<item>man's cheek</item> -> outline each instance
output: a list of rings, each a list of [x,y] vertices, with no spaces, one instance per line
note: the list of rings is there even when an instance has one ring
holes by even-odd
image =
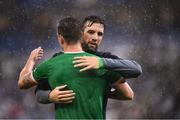
[[[101,44],[102,39],[100,41],[99,39],[98,46]]]

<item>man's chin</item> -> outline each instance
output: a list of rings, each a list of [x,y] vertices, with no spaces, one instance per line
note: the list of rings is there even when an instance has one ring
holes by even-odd
[[[86,52],[91,53],[95,53],[97,51],[97,47],[91,46],[86,45],[88,44],[82,44],[83,50]]]
[[[97,51],[97,48],[93,47],[90,47],[88,48],[92,51]]]
[[[88,47],[86,50],[86,52],[90,53],[94,53],[98,50],[96,48],[92,47]]]

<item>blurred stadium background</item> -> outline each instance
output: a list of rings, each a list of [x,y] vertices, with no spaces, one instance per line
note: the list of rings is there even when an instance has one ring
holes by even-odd
[[[85,16],[92,15],[98,15],[104,18],[107,25],[104,39],[100,48],[101,51],[110,51],[120,57],[130,59],[134,59],[142,65],[143,73],[138,79],[127,80],[134,91],[135,95],[134,100],[130,101],[123,101],[109,100],[107,108],[107,118],[112,118],[116,119],[125,118],[180,118],[180,56],[179,52],[180,46],[180,0],[0,0],[0,87],[0,118],[28,118],[32,119],[37,118],[54,118],[54,105],[43,105],[36,102],[34,93],[34,89],[24,90],[19,90],[17,86],[18,75],[22,67],[25,63],[31,50],[39,46],[43,47],[45,51],[45,57],[42,59],[46,59],[60,50],[56,37],[56,29],[59,18],[60,19],[67,16],[72,16],[82,20]]]

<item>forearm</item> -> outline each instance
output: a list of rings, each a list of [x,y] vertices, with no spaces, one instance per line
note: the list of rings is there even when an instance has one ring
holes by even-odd
[[[40,90],[40,89],[36,91],[36,97],[38,102],[43,104],[47,104],[52,103],[49,99],[49,95],[51,91],[52,90]]]
[[[102,58],[104,65],[105,68],[112,71],[120,73],[124,78],[135,78],[139,76],[142,72],[142,68],[141,67],[137,62],[129,60],[117,59],[106,58]]]
[[[42,104],[46,104],[51,103],[49,100],[49,95],[51,91],[51,88],[48,82],[48,80],[45,80],[39,84],[38,85],[35,90],[35,93],[37,101],[38,102]]]
[[[26,64],[22,70],[19,77],[18,85],[20,89],[27,89],[37,84],[35,81],[33,81],[31,76],[33,68],[35,64],[35,62],[30,58],[29,58]]]
[[[130,86],[129,86],[127,82],[123,82],[125,83],[116,83],[114,84],[112,90],[114,87],[114,90],[109,93],[108,97],[113,99],[122,100],[132,100],[134,96],[134,93]]]

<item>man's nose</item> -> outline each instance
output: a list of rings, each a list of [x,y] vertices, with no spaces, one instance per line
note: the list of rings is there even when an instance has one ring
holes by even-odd
[[[94,34],[92,41],[95,42],[99,41],[98,40],[98,35],[96,34]]]
[[[98,40],[94,38],[94,39],[91,40],[96,43],[97,41]]]

